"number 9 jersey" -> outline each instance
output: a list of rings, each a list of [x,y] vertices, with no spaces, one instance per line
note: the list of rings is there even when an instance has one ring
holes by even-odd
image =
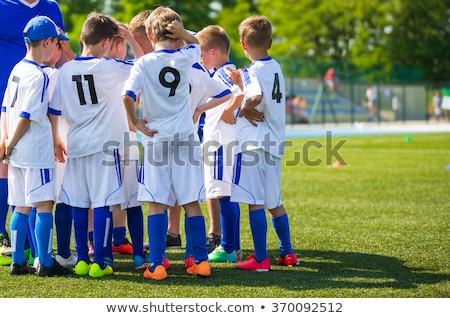
[[[144,118],[147,120],[147,128],[159,130],[151,139],[154,143],[161,140],[173,140],[177,135],[182,139],[195,131],[189,99],[189,76],[192,65],[197,62],[200,56],[199,44],[189,44],[183,48],[176,50],[160,50],[147,54],[136,61],[131,71],[130,76],[126,82],[122,95],[126,95],[135,98],[140,92]],[[144,145],[149,137],[144,136]]]

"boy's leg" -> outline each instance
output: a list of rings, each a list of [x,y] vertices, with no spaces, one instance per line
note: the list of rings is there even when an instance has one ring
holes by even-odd
[[[73,214],[74,230],[75,242],[78,259],[78,263],[82,261],[89,265],[91,261],[88,254],[88,228],[89,208],[84,208],[72,207]]]
[[[209,215],[209,233],[206,241],[207,245],[208,253],[212,252],[216,247],[220,245],[221,241],[221,234],[222,230],[220,220],[220,204],[218,199],[214,198],[206,198],[206,202]]]
[[[108,265],[105,261],[105,257],[111,243],[107,243],[112,241],[111,233],[112,221],[112,214],[108,205],[103,207],[98,207],[94,208],[94,259],[89,271],[89,276],[96,278],[102,277],[106,275],[111,275],[113,271],[112,267]]]
[[[140,255],[138,256],[144,257],[143,235],[144,235],[143,224],[143,215],[141,205],[136,207],[126,208],[127,216],[127,222],[130,235],[132,243],[133,251],[132,250],[133,256]]]
[[[149,206],[148,225],[147,223],[149,242],[150,256],[149,254],[150,265],[143,274],[144,278],[156,280],[162,280],[168,277],[165,267],[163,265],[163,260],[165,252],[165,239],[167,228],[167,215],[165,211],[166,206],[160,203],[150,202]]]
[[[67,260],[72,254],[70,247],[71,240],[72,226],[72,208],[64,203],[60,203],[56,205],[55,214],[56,244],[57,242],[57,255]]]
[[[23,207],[15,207],[15,211],[13,213],[11,217],[10,226],[11,238],[12,258],[12,262],[21,265],[25,265],[26,263],[25,255],[24,250],[25,242],[27,234],[28,226],[28,215],[31,208]]]
[[[271,216],[271,221],[279,240],[280,246],[280,256],[277,262],[281,265],[289,266],[293,266],[300,265],[293,251],[291,242],[290,231],[288,216],[283,205],[281,205],[278,207],[273,209],[269,209]]]
[[[0,250],[4,256],[11,253],[11,244],[10,239],[8,233],[6,229],[6,223],[8,210],[9,206],[7,202],[8,194],[8,178],[7,180],[8,172],[8,167],[6,164],[0,163]]]
[[[177,203],[172,207],[168,207],[168,223],[166,241],[166,247],[170,249],[173,248],[181,248],[180,222],[181,208]]]
[[[126,235],[127,230],[126,227],[126,222],[127,212],[124,210],[122,210],[120,205],[115,205],[113,209],[113,229],[112,238],[113,236],[112,251],[115,253],[130,255],[133,253],[133,248],[131,243],[127,240]]]

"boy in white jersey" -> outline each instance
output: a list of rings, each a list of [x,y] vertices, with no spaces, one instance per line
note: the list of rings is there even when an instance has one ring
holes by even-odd
[[[267,250],[267,224],[265,209],[269,210],[273,225],[280,242],[280,256],[277,263],[284,266],[294,266],[299,264],[291,245],[289,223],[285,209],[281,202],[281,159],[284,154],[285,128],[285,85],[283,75],[279,64],[267,54],[272,42],[272,25],[266,17],[260,16],[252,16],[241,22],[239,29],[240,41],[246,56],[251,60],[252,64],[243,70],[240,77],[238,71],[233,71],[232,77],[234,82],[240,86],[245,96],[245,101],[240,110],[237,122],[237,136],[239,143],[239,149],[235,159],[231,200],[235,202],[247,203],[249,207],[249,218],[255,253],[235,265],[237,268],[253,271],[268,271],[271,265]]]
[[[129,74],[132,63],[103,57],[110,51],[113,36],[121,32],[117,24],[112,18],[94,12],[89,14],[83,25],[81,33],[82,52],[80,56],[64,64],[59,71],[58,81],[51,104],[62,105],[63,114],[69,126],[67,137],[67,160],[59,200],[73,207],[74,229],[78,260],[74,270],[77,275],[88,275],[92,277],[102,277],[113,273],[113,268],[105,263],[105,253],[111,241],[111,217],[110,206],[125,203],[125,195],[123,189],[119,150],[123,145],[124,134],[128,131],[128,124],[119,98],[113,92],[119,90],[118,86]],[[88,253],[88,213],[90,207],[94,212],[94,257],[92,265]]]
[[[124,137],[125,142],[124,147],[120,149],[123,183],[124,190],[126,195],[126,202],[121,205],[117,205],[113,207],[113,226],[112,235],[113,239],[112,246],[112,252],[132,255],[135,269],[144,269],[149,265],[145,257],[143,242],[143,216],[141,207],[142,203],[137,200],[138,184],[139,158],[139,150],[134,126],[129,125],[129,130]],[[119,26],[131,35],[127,36],[133,40],[129,43],[122,35],[115,35],[113,38],[111,49],[107,56],[121,60],[125,60],[127,55],[127,45],[129,44],[136,59],[144,55],[144,53],[142,49],[132,36],[127,26],[119,22]],[[126,79],[124,77],[122,82],[118,83],[117,98],[121,101],[121,90]],[[126,229],[125,224],[127,220],[128,227],[132,242],[132,245],[126,237]],[[125,111],[122,107],[123,115],[127,116]],[[110,255],[111,260],[114,258]]]
[[[1,137],[0,152],[1,159],[8,160],[8,184],[9,190],[8,203],[15,206],[15,210],[12,216],[10,224],[12,241],[12,261],[10,275],[18,275],[25,274],[35,271],[26,262],[24,251],[25,238],[27,234],[28,224],[28,216],[32,206],[36,207],[36,239],[40,263],[36,271],[39,276],[51,276],[70,273],[67,269],[63,268],[53,258],[51,254],[52,246],[53,218],[52,211],[55,198],[54,177],[55,158],[60,161],[64,161],[64,146],[58,134],[58,116],[61,112],[59,108],[52,108],[48,106],[49,98],[47,89],[49,82],[48,76],[40,67],[43,61],[50,58],[55,49],[59,39],[68,41],[68,38],[59,32],[55,24],[50,18],[43,16],[37,16],[28,22],[24,29],[24,37],[27,47],[27,52],[25,58],[17,64],[11,72],[4,98],[3,114],[1,118]]]
[[[159,280],[167,279],[167,272],[162,264],[166,246],[167,217],[166,210],[168,206],[172,206],[177,202],[185,209],[192,236],[195,263],[185,271],[190,275],[211,276],[211,269],[207,259],[207,253],[205,239],[205,225],[199,202],[203,186],[199,155],[200,145],[194,141],[194,126],[189,101],[189,73],[191,66],[201,57],[197,39],[183,28],[180,16],[170,8],[158,7],[150,15],[144,24],[155,51],[144,56],[135,63],[123,91],[123,100],[131,123],[144,133],[143,144],[142,165],[140,177],[138,200],[149,202],[148,230],[150,250],[150,265],[144,273],[145,278]],[[137,118],[134,103],[139,92],[142,100],[144,118]],[[181,49],[175,50],[174,45],[179,38],[189,44]]]
[[[203,148],[204,160],[204,176],[208,208],[210,216],[210,233],[207,240],[212,243],[208,244],[209,254],[208,258],[210,262],[235,262],[241,259],[240,236],[240,210],[238,202],[230,202],[234,151],[236,144],[235,122],[236,118],[235,113],[242,103],[243,96],[240,88],[227,79],[229,72],[227,68],[236,68],[229,60],[230,41],[226,31],[221,27],[214,24],[203,29],[197,34],[201,47],[202,54],[201,60],[207,69],[214,69],[213,79],[226,85],[233,92],[234,98],[217,107],[206,111]],[[216,247],[214,240],[215,235],[221,237]]]

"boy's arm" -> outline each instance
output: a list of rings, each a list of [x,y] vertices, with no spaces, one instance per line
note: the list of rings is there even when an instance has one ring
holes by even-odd
[[[215,98],[213,98],[206,103],[196,108],[194,113],[193,118],[194,123],[196,123],[202,113],[217,106],[222,104],[230,99],[231,99],[232,95],[231,93],[221,97]]]
[[[236,120],[234,112],[237,109],[241,106],[244,97],[241,93],[241,95],[235,96],[234,97],[233,101],[228,105],[227,106],[222,114],[221,119],[225,122],[229,124],[234,124]]]
[[[133,126],[134,126],[143,133],[151,137],[158,132],[157,130],[153,129],[148,129],[146,126],[147,121],[143,118],[138,118],[136,114],[135,107],[135,100],[131,97],[123,94],[122,99],[123,103],[128,115],[129,120]]]
[[[48,113],[48,116],[51,123],[53,139],[54,147],[54,156],[56,161],[61,162],[65,162],[65,157],[63,156],[67,155],[67,151],[65,145],[60,136],[58,126],[59,128],[59,116],[54,114]]]
[[[241,108],[239,113],[239,117],[245,117],[252,125],[256,127],[257,125],[256,121],[257,122],[263,122],[264,120],[264,114],[254,109],[255,107],[261,103],[263,95],[257,95],[252,97],[245,101],[244,105]]]
[[[21,117],[20,117],[17,123],[17,125],[11,138],[5,140],[5,144],[4,159],[8,159],[10,155],[12,150],[23,135],[29,128],[31,123],[31,120],[27,118]]]
[[[121,25],[119,25],[119,35],[125,39],[128,43],[133,51],[133,53],[136,59],[143,56],[144,52],[141,47],[136,41],[132,35],[130,31]]]
[[[199,42],[197,38],[192,34],[186,30],[184,28],[182,24],[178,21],[175,20],[171,22],[173,23],[168,24],[166,28],[166,30],[172,33],[167,36],[174,39],[181,39],[185,41],[185,43],[190,44],[199,44]]]
[[[7,130],[6,116],[6,112],[3,112],[3,113],[0,118],[1,131],[0,144],[0,161],[2,161],[4,157],[5,153],[5,142],[8,137]]]

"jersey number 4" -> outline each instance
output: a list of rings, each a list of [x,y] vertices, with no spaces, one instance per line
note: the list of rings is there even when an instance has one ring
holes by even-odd
[[[79,100],[81,105],[85,105],[87,104],[85,96],[83,89],[82,80],[82,75],[74,75],[72,76],[72,80],[76,83]],[[95,88],[94,83],[93,75],[85,75],[84,74],[83,79],[88,82],[89,93],[90,95],[92,105],[93,104],[98,104],[98,100]]]
[[[274,82],[272,90],[272,99],[277,101],[277,103],[280,103],[283,96],[282,95],[280,86],[279,77],[278,73],[275,73],[274,76]]]

